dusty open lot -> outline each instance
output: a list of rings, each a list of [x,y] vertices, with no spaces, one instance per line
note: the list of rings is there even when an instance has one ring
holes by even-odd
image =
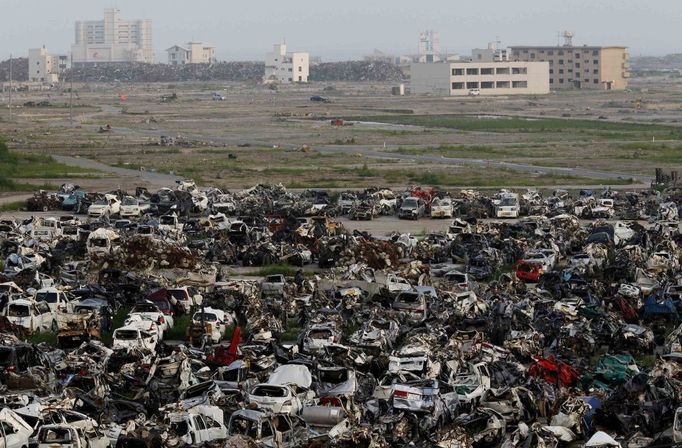
[[[682,82],[659,77],[633,79],[627,92],[561,92],[548,95],[486,98],[441,98],[425,96],[390,96],[390,84],[325,83],[269,89],[259,85],[209,83],[155,84],[86,84],[74,86],[73,117],[71,121],[68,88],[46,92],[22,92],[15,96],[12,122],[5,107],[0,113],[0,133],[13,151],[39,156],[66,156],[59,161],[78,169],[61,171],[50,177],[16,170],[10,176],[25,183],[76,181],[91,189],[108,189],[131,183],[155,187],[182,175],[203,184],[229,188],[280,182],[291,188],[358,188],[374,185],[401,187],[411,184],[437,185],[448,188],[470,187],[583,186],[619,185],[625,188],[648,184],[655,168],[682,169],[681,149]],[[183,143],[166,148],[158,144],[161,135],[175,138]],[[213,91],[225,95],[226,101],[211,101]],[[345,126],[332,126],[331,118],[344,118]],[[329,102],[311,102],[312,95],[323,95]],[[49,106],[30,106],[27,102],[49,101]],[[162,102],[161,97],[176,94],[176,99]],[[99,127],[110,125],[112,131],[99,133]],[[93,168],[90,159],[104,164]]]

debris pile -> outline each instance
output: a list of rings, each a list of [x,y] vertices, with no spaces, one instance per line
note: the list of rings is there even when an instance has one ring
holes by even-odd
[[[20,446],[50,446],[80,439],[80,446],[191,446],[378,447],[673,446],[682,442],[682,344],[679,206],[682,196],[676,187],[636,192],[516,192],[441,191],[412,187],[402,192],[376,188],[335,194],[315,189],[294,193],[277,184],[230,192],[182,181],[170,188],[89,194],[70,184],[45,195],[59,197],[61,208],[77,214],[42,212],[27,220],[0,219],[0,372],[3,430],[20,436]],[[448,231],[441,233],[376,235],[348,230],[339,222],[360,206],[373,208],[370,219],[448,219]]]

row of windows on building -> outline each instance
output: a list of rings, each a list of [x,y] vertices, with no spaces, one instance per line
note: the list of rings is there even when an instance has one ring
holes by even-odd
[[[599,73],[599,69],[595,69],[591,72],[595,75]],[[564,74],[564,69],[558,69],[558,73],[560,74]],[[549,72],[550,74],[554,74],[555,73],[554,69],[550,69]],[[573,69],[567,69],[567,73],[573,73]],[[585,69],[584,72],[586,73],[590,73],[590,71],[589,69]],[[579,73],[580,71],[581,70],[576,70],[575,73]]]
[[[563,78],[559,78],[558,81],[559,84],[563,84],[565,82]],[[597,79],[593,79],[593,83],[595,84],[599,84],[601,80]],[[570,80],[566,81],[571,83],[577,81],[579,82],[581,80],[577,79],[578,80],[568,79]],[[551,83],[549,84],[554,84],[554,79],[550,78],[549,82]],[[588,78],[584,79],[584,83],[589,83],[590,81],[590,79],[586,79]]]
[[[486,81],[482,82],[452,82],[452,90],[475,89],[513,88],[527,88],[528,85],[527,81]]]
[[[493,74],[502,75],[507,75],[511,74],[515,75],[520,74],[527,74],[527,67],[514,67],[510,69],[509,67],[500,67],[498,68],[453,68],[452,71],[452,76],[464,76],[464,74],[469,75],[495,75]]]
[[[520,51],[518,50],[513,51],[513,56],[520,56],[521,53],[526,54],[530,54],[530,58],[532,59],[536,57],[536,53],[532,52],[531,53],[529,49],[525,49]],[[587,55],[591,53],[594,57],[599,55],[599,50],[582,50],[582,54]],[[538,53],[541,54],[546,54],[549,56],[553,56],[556,50],[539,50]],[[568,51],[567,55],[570,56],[575,55],[578,57],[580,57],[581,52],[577,50],[573,50],[574,52]],[[565,54],[565,50],[557,50],[557,55],[561,56]]]

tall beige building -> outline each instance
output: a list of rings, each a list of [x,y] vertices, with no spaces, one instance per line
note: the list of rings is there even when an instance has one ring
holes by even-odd
[[[64,55],[54,55],[49,53],[44,46],[41,48],[29,49],[28,63],[29,65],[29,82],[46,83],[50,84],[59,82],[59,77],[62,72],[68,68],[69,64],[68,56]]]
[[[307,83],[309,75],[309,54],[304,52],[287,52],[287,47],[285,43],[274,45],[273,51],[266,54],[265,61],[264,83],[279,83],[283,84],[294,83]]]
[[[113,8],[104,10],[104,19],[93,21],[75,21],[75,42],[72,46],[73,64],[81,64],[115,62],[141,62],[150,63],[154,62],[154,54],[152,44],[152,22],[148,20],[122,20],[118,9]]]
[[[629,76],[629,58],[627,47],[619,46],[600,47],[596,46],[578,46],[566,45],[562,46],[517,46],[511,47],[510,61],[545,61],[549,62],[550,89],[564,89],[568,88],[618,90],[626,89]]]

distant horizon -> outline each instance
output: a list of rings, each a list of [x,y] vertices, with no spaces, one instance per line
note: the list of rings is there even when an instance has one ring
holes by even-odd
[[[348,0],[342,4],[321,4],[312,0],[300,0],[294,4],[284,4],[271,0],[255,3],[240,4],[238,8],[217,0],[205,0],[196,8],[188,8],[187,3],[176,0],[147,0],[140,2],[129,0],[70,0],[66,2],[49,2],[45,0],[4,0],[5,21],[0,32],[0,58],[6,60],[11,53],[17,57],[27,56],[29,48],[45,47],[53,54],[69,54],[74,38],[75,20],[101,20],[105,8],[118,7],[124,20],[152,20],[155,62],[165,63],[165,48],[196,40],[215,46],[217,59],[227,61],[262,60],[273,44],[285,39],[292,50],[305,51],[326,61],[359,60],[377,50],[393,56],[417,54],[418,33],[431,28],[440,34],[441,49],[449,54],[468,55],[472,48],[484,48],[488,43],[499,39],[504,47],[530,45],[554,45],[561,29],[575,32],[574,44],[601,46],[619,45],[628,47],[631,57],[650,56],[658,57],[682,52],[675,38],[682,15],[682,2],[659,0],[656,9],[635,0],[603,0],[597,3],[589,0],[519,0],[513,4],[498,0],[493,0],[483,14],[445,0],[433,0],[426,6],[402,0],[376,0],[372,3]],[[31,3],[40,9],[40,14],[36,15]]]

